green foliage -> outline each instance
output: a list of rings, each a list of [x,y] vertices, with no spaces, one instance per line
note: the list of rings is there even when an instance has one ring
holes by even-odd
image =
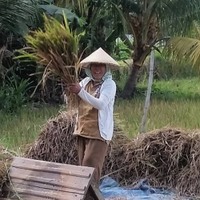
[[[178,78],[187,78],[199,76],[200,70],[197,68],[191,66],[191,63],[187,62],[188,61],[180,62],[176,62],[169,57],[164,56],[160,54],[157,54],[155,57],[155,70],[154,75],[155,79],[159,79],[160,80],[164,79],[166,80]],[[145,64],[148,65],[148,64],[149,63]]]
[[[126,60],[130,58],[131,56],[132,51],[131,51],[125,43],[119,39],[118,40],[118,41],[115,46],[114,53],[113,57],[118,60]]]
[[[200,26],[197,21],[193,21],[193,28],[190,29],[191,34],[190,32],[191,37],[173,37],[168,40],[165,47],[163,52],[175,62],[177,63],[178,62],[182,64],[186,63],[190,63],[191,67],[193,67],[200,71],[199,65],[200,63]]]
[[[38,5],[39,8],[43,9],[46,14],[51,16],[57,19],[61,19],[60,21],[64,20],[63,19],[63,13],[65,14],[68,20],[72,23],[76,21],[77,24],[81,26],[85,23],[83,19],[80,18],[74,13],[69,9],[64,7],[59,7],[55,5],[51,4],[47,5]]]
[[[175,94],[173,96],[177,97],[175,98],[177,99],[184,99],[195,100],[199,100],[200,98],[200,87],[199,83],[200,81],[198,76],[197,78],[187,79],[178,79],[166,82],[163,85],[163,82],[160,82],[156,84],[157,88],[160,88],[160,90],[165,91],[165,94],[170,93],[167,91],[172,91],[170,92]],[[165,86],[165,87],[162,86],[166,85]],[[165,96],[167,96],[166,94]]]
[[[0,110],[3,110],[7,112],[14,113],[18,111],[26,103],[28,99],[27,92],[28,89],[30,84],[28,79],[26,80],[18,80],[17,77],[13,76],[12,78],[7,78],[7,80],[4,85],[0,88]]]
[[[166,101],[185,100],[183,99],[190,100],[199,100],[200,98],[200,92],[199,77],[195,77],[197,78],[179,79],[172,79],[165,81],[167,80],[154,80],[154,82],[152,88],[152,96],[157,99],[168,100]],[[141,82],[138,86],[138,90],[143,91],[141,93],[145,94],[146,88],[147,87],[143,82],[141,85]]]
[[[155,55],[155,61],[154,78],[154,82],[156,81],[167,81],[171,80],[180,79],[187,79],[192,78],[199,77],[200,73],[200,69],[190,66],[192,65],[186,62],[182,63],[179,63],[175,62],[168,57],[166,57],[159,53]],[[127,81],[130,71],[130,67],[132,63],[131,59],[127,60],[124,61],[126,62],[120,61],[120,65],[120,69],[118,71],[114,72],[113,77],[117,84],[119,92],[120,91],[122,91],[126,81]],[[139,74],[140,76],[138,80],[138,87],[141,92],[141,85],[146,85],[148,77],[148,75],[149,63],[148,58],[144,64],[144,67],[140,70]],[[166,85],[166,82],[165,83],[164,85]]]
[[[28,25],[29,26],[31,25],[30,22],[33,22],[33,17],[36,17],[36,13],[35,6],[32,1],[16,0],[18,1],[8,0],[0,0],[0,14],[1,12],[0,21],[0,28],[1,32],[2,30],[14,33],[14,34],[18,34],[23,35],[27,33],[29,29]]]

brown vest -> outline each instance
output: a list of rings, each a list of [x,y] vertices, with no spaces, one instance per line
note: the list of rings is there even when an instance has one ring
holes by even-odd
[[[78,112],[78,117],[77,130],[76,128],[75,134],[79,135],[83,137],[97,139],[104,140],[101,136],[99,131],[98,118],[98,110],[88,103],[81,99],[80,98]],[[86,91],[97,98],[99,97],[99,93],[102,83],[93,84],[93,82],[91,81],[86,85],[85,89]]]

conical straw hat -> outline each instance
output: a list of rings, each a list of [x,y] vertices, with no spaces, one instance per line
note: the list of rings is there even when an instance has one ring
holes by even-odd
[[[86,68],[91,65],[89,64],[96,63],[103,63],[107,65],[109,68],[115,70],[113,69],[118,69],[119,65],[116,61],[101,48],[98,49],[91,54],[80,62],[80,66],[84,68]]]

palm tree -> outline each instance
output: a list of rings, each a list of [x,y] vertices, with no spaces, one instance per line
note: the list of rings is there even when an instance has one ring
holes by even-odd
[[[192,20],[198,19],[200,12],[200,0],[112,0],[120,9],[123,16],[126,20],[128,25],[129,34],[133,35],[133,46],[132,44],[133,54],[132,59],[133,61],[130,74],[123,90],[122,95],[125,98],[130,98],[134,93],[136,87],[138,76],[138,72],[143,66],[143,64],[146,58],[150,53],[151,49],[155,46],[157,42],[162,40],[167,37],[175,35],[183,35],[187,33],[190,28]]]
[[[192,37],[173,37],[169,39],[165,47],[164,52],[168,54],[174,60],[178,62],[188,62],[192,63],[193,66],[199,68],[200,66],[200,25],[196,22],[194,22],[194,27],[195,29],[191,36]]]
[[[11,0],[0,0],[0,54],[1,52],[0,61],[0,71],[1,77],[4,77],[6,71],[10,69],[13,64],[12,58],[14,49],[21,48],[24,44],[22,36],[27,33],[27,32],[31,26],[32,19],[36,12],[35,7],[35,6],[32,1],[19,0],[15,1]]]
[[[33,15],[36,13],[34,5],[35,4],[31,1],[17,0],[18,1],[8,0],[0,0],[0,31],[11,32],[14,34],[23,34],[27,32],[28,28],[29,25]]]
[[[66,8],[70,10],[77,15],[81,23],[77,23],[76,20],[71,22],[71,26],[74,30],[82,32],[84,29],[84,36],[81,41],[80,52],[84,51],[86,56],[98,48],[101,47],[110,53],[114,52],[113,51],[113,46],[117,37],[121,34],[121,38],[123,31],[123,26],[118,12],[119,8],[110,0],[54,0],[54,3],[57,7]]]
[[[37,4],[32,0],[29,1],[25,0],[15,0],[17,1],[9,0],[0,0],[0,78],[1,80],[0,87],[3,87],[7,80],[13,80],[18,78],[16,74],[17,71],[20,75],[19,82],[22,78],[27,78],[27,73],[24,68],[19,70],[18,62],[12,59],[14,55],[14,51],[21,48],[25,45],[25,41],[23,37],[29,30],[30,28],[34,28],[35,23],[37,19],[37,13],[38,11],[36,7]],[[30,73],[30,71],[26,70]]]

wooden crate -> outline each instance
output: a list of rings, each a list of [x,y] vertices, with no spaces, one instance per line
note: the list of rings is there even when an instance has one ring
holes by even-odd
[[[100,193],[98,193],[91,184],[91,179],[95,169],[91,167],[79,166],[43,161],[31,159],[20,157],[15,157],[11,165],[9,172],[10,179],[11,181],[12,195],[9,196],[10,199],[17,199],[17,197],[21,197],[18,199],[29,200],[42,200],[46,199],[53,200],[84,200],[87,192],[89,188],[92,188],[94,195],[94,199],[103,199]]]

